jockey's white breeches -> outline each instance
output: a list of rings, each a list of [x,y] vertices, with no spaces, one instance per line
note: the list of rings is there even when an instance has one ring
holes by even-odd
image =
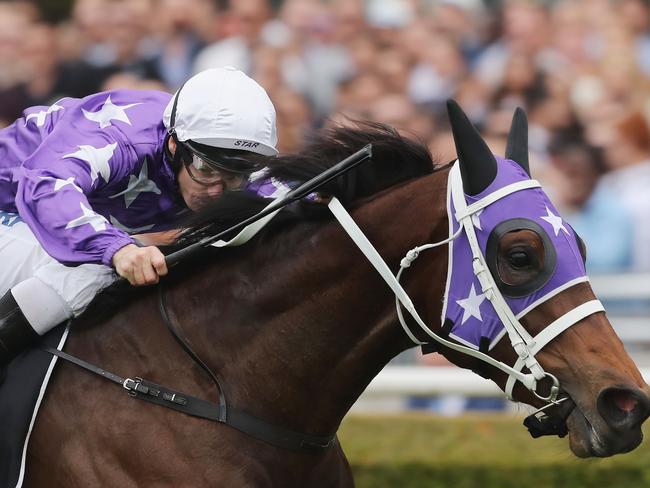
[[[27,225],[14,213],[0,212],[0,297],[10,289],[24,314],[38,333],[42,334],[62,321],[61,314],[67,315],[62,320],[80,315],[87,307],[95,296],[118,278],[113,269],[107,266],[94,264],[84,264],[73,267],[63,265],[47,254]],[[54,310],[55,323],[43,316],[50,309]]]

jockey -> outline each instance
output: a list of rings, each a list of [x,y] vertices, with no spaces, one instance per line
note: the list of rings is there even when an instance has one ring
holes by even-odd
[[[49,107],[29,107],[22,118],[0,132],[0,322],[0,369],[54,326],[82,313],[97,293],[121,276],[134,285],[154,284],[167,272],[164,256],[157,246],[169,241],[179,218],[229,189],[241,186],[266,157],[277,155],[275,109],[264,89],[242,72],[228,67],[203,71],[187,81],[174,96],[158,91],[117,90],[95,94],[82,99],[63,98]]]

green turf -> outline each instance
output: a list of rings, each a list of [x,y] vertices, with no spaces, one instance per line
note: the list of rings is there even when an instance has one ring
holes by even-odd
[[[577,459],[569,451],[567,439],[551,438],[532,439],[521,424],[522,419],[510,416],[491,415],[448,419],[429,415],[410,414],[389,416],[372,416],[350,415],[343,423],[339,437],[352,466],[358,488],[417,488],[421,487],[434,488],[522,488],[633,488],[650,487],[650,428],[645,429],[647,441],[633,452],[606,459]]]

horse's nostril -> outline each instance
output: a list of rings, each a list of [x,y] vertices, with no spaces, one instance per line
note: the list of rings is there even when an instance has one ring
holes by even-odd
[[[610,396],[610,400],[613,405],[620,410],[627,413],[632,412],[638,404],[639,400],[634,395],[624,391],[613,391]]]
[[[636,427],[647,418],[649,410],[649,403],[641,391],[634,388],[620,388],[614,387],[603,390],[600,394],[598,400],[598,409],[601,415],[612,428],[621,429],[627,429]]]

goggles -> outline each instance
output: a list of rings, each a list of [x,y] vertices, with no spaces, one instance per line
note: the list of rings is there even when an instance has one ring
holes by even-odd
[[[231,188],[234,181],[241,181],[252,172],[261,167],[262,157],[238,150],[221,149],[202,145],[189,140],[178,144],[181,159],[187,170],[190,177],[196,182],[203,185],[211,185],[223,181]]]
[[[244,175],[218,169],[208,163],[196,154],[192,154],[191,159],[185,159],[184,164],[191,179],[200,184],[206,186],[210,186],[222,182],[226,188],[231,189],[238,188],[246,179]]]
[[[237,149],[233,149],[219,148],[202,144],[189,140],[180,143],[186,152],[190,152],[194,156],[198,156],[203,162],[217,170],[221,170],[233,173],[248,174],[255,171],[261,167],[264,156],[249,152]]]

